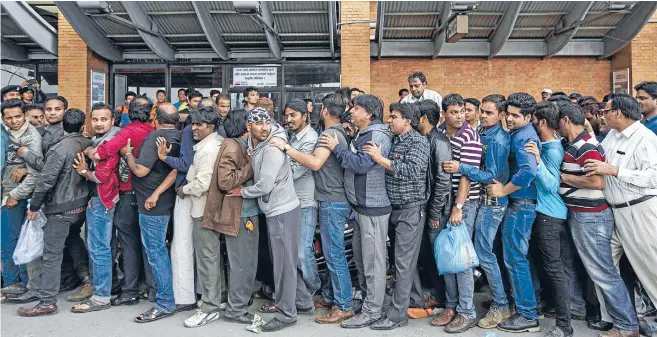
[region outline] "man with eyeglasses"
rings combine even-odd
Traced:
[[[414,72],[408,77],[408,81],[411,95],[406,95],[401,101],[401,103],[414,103],[419,102],[425,100],[432,100],[436,102],[440,108],[442,105],[442,96],[435,91],[426,88],[428,84],[425,75],[421,72]]]
[[[611,256],[615,265],[625,253],[638,278],[645,288],[653,303],[657,300],[657,272],[654,267],[657,263],[657,234],[654,230],[654,225],[657,221],[655,213],[657,206],[657,168],[657,158],[654,154],[657,143],[657,136],[641,123],[641,107],[638,101],[626,94],[613,94],[602,111],[610,131],[601,144],[606,150],[606,160],[586,160],[583,170],[587,176],[596,175],[604,176],[603,194],[613,211],[615,227],[611,233]],[[603,336],[639,336],[637,325],[632,326],[622,330],[615,328]],[[613,304],[613,299],[605,303]]]

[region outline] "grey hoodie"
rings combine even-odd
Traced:
[[[295,191],[292,173],[290,166],[285,154],[277,148],[268,144],[269,140],[276,136],[287,141],[287,137],[284,128],[276,123],[272,123],[270,133],[266,140],[262,141],[254,148],[251,136],[249,136],[248,143],[249,148],[252,152],[252,158],[251,160],[254,173],[254,184],[243,188],[241,194],[243,198],[258,198],[258,204],[263,213],[268,217],[276,216],[291,211],[301,205]]]

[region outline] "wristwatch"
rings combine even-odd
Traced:
[[[285,144],[283,152],[286,153],[287,153],[287,151],[291,149],[291,146],[289,144]]]
[[[463,206],[463,204],[461,204],[457,203],[455,207],[460,210],[462,210]]]
[[[87,169],[84,169],[80,171],[81,176],[82,175],[84,175],[89,171]]]

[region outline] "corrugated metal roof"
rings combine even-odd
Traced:
[[[328,10],[329,2],[325,1],[272,1],[272,11],[297,11],[320,10]]]
[[[137,34],[136,29],[123,24],[118,23],[109,19],[102,17],[93,17],[94,20],[106,34],[112,35],[117,34]],[[124,19],[130,20],[126,15]]]
[[[514,30],[510,36],[510,38],[544,38],[548,36],[550,32],[550,30]]]
[[[147,9],[148,12],[163,12],[186,11],[193,11],[194,9],[192,3],[189,1],[142,1],[143,6]]]
[[[387,1],[386,4],[386,12],[401,12],[405,13],[412,12],[439,12],[443,4],[439,1]]]
[[[542,12],[559,12],[568,11],[574,4],[573,2],[559,1],[526,1],[523,5],[521,12],[529,12],[533,13]]]
[[[434,27],[438,18],[434,15],[404,15],[402,16],[386,16],[384,21],[385,27]]]
[[[2,16],[1,25],[1,32],[3,36],[10,35],[25,35],[25,34],[18,26],[9,15],[4,15]]]
[[[613,14],[610,14],[585,25],[586,26],[612,26],[618,23],[624,16],[624,14],[615,13],[611,13]],[[594,17],[599,15],[597,14],[589,14],[586,18],[588,19]]]
[[[464,38],[469,38],[473,39],[480,38],[478,39],[485,38],[490,38],[491,34],[495,31],[493,30],[474,30],[470,29],[468,33]]]
[[[472,15],[474,16],[469,16],[469,26],[472,27],[496,27],[498,22],[501,18],[501,16],[484,16]]]
[[[429,30],[420,30],[398,31],[393,31],[385,30],[384,33],[384,39],[424,39],[431,38],[433,31]]]
[[[159,31],[165,34],[193,34],[204,33],[195,14],[180,14],[178,15],[150,15],[152,21],[157,24]]]
[[[611,31],[610,29],[598,29],[594,30],[590,29],[579,29],[576,34],[574,38],[601,38],[603,37]]]
[[[561,20],[562,16],[557,16],[551,15],[553,16],[519,16],[516,22],[515,27],[553,27]]]
[[[317,33],[324,32],[328,33],[329,28],[328,25],[328,14],[277,14],[274,15],[275,29],[280,33],[300,33],[298,32]]]
[[[217,25],[222,33],[237,33],[241,32],[246,33],[254,33],[263,32],[263,27],[254,21],[245,16],[237,14],[213,14],[213,18],[214,18]]]

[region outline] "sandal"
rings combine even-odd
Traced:
[[[165,312],[155,307],[154,307],[134,318],[134,321],[138,323],[146,323],[155,321],[160,319],[165,318],[174,314],[174,312]]]
[[[81,303],[76,305],[71,308],[71,312],[76,313],[85,313],[109,309],[111,307],[110,303],[101,303],[97,301],[91,299],[87,299],[87,300]],[[86,308],[82,309],[80,307],[82,306],[86,306]]]
[[[264,313],[275,313],[278,311],[273,303],[268,303],[270,304],[265,304],[261,306],[258,310],[259,312]]]

